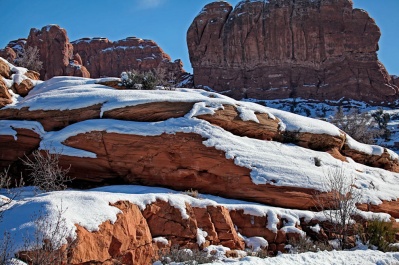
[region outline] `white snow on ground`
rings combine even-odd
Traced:
[[[253,251],[259,251],[262,249],[266,249],[264,248],[268,247],[268,241],[262,237],[247,237],[240,235],[243,239],[245,243],[245,245]]]
[[[209,234],[205,231],[204,231],[200,228],[198,228],[197,231],[197,237],[196,235],[197,240],[197,244],[200,246],[202,246],[205,242],[206,244],[206,238],[208,235]]]
[[[283,254],[276,257],[263,259],[254,257],[245,257],[237,261],[230,261],[225,264],[238,265],[395,265],[399,264],[399,252],[389,253],[384,253],[379,251],[369,250],[357,250],[355,251],[330,251],[332,252],[324,251],[315,253],[311,252],[299,254]],[[208,265],[213,264],[224,264],[224,261],[218,261],[211,263],[207,263]]]

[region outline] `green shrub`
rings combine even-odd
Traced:
[[[127,71],[122,73],[121,76],[122,85],[126,87],[128,89],[137,89],[141,88],[143,81],[144,78],[142,74],[134,70],[130,70],[132,71]]]
[[[154,75],[154,73],[150,71],[148,72],[141,73],[135,70],[132,70],[124,72],[121,75],[121,81],[122,85],[126,87],[128,89],[138,89],[153,90],[157,86],[159,82],[158,78]]]
[[[392,223],[383,221],[380,219],[374,219],[368,223],[366,230],[366,234],[369,244],[378,247],[378,249],[385,252],[393,250],[390,244],[395,242],[395,235],[398,231],[394,228]]]
[[[142,83],[143,89],[147,90],[151,90],[155,89],[156,85],[158,84],[158,80],[155,75],[151,72],[146,72],[148,73],[144,73],[143,77],[143,81]]]

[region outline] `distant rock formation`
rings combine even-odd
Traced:
[[[66,30],[56,25],[49,25],[40,29],[32,28],[27,39],[23,38],[9,42],[6,48],[0,50],[0,56],[13,63],[20,53],[27,47],[37,47],[39,50],[39,58],[43,63],[43,67],[40,71],[40,80],[46,80],[56,76],[62,75],[69,76],[90,77],[90,74],[85,67],[73,60],[73,47],[69,42]]]
[[[75,53],[79,54],[83,63],[87,68],[93,78],[105,76],[120,76],[121,72],[128,70],[148,71],[161,68],[167,73],[173,73],[177,79],[185,72],[181,60],[176,60],[172,63],[170,56],[165,53],[153,40],[145,40],[134,37],[129,37],[125,39],[113,42],[105,38],[85,38],[72,42]]]
[[[364,10],[354,9],[352,0],[269,0],[242,1],[234,8],[226,2],[214,2],[206,5],[194,20],[187,32],[187,39],[190,57],[194,72],[194,85],[199,86],[208,86],[217,91],[228,91],[236,98],[273,99],[295,97],[318,99],[339,99],[343,97],[372,102],[392,101],[398,97],[398,89],[382,64],[377,58],[378,44],[381,33],[375,22]]]
[[[84,38],[70,43],[66,30],[56,25],[50,25],[43,27],[41,30],[32,28],[27,39],[18,39],[9,43],[6,48],[0,50],[0,56],[12,62],[17,58],[17,54],[23,50],[26,46],[37,46],[40,52],[40,60],[43,61],[43,68],[40,72],[40,76],[42,80],[47,80],[55,76],[68,76],[91,77],[95,78],[104,76],[119,77],[122,71],[133,70],[145,71],[156,70],[163,73],[166,77],[172,79],[177,82],[187,80],[187,73],[184,71],[182,62],[179,59],[172,62],[170,57],[152,40],[145,40],[133,37],[118,41],[112,42],[105,38]]]

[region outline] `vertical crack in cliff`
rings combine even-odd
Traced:
[[[289,21],[289,25],[291,36],[291,58],[292,60],[296,60],[295,55],[295,43],[294,38],[293,21],[293,17],[295,9],[295,1],[297,0],[291,0],[291,9]]]
[[[104,147],[105,155],[106,159],[110,169],[112,170],[112,172],[117,174],[118,176],[117,171],[115,171],[110,160],[109,152],[108,152],[106,144],[104,140],[104,133],[106,132],[100,132],[101,134],[101,140]]]
[[[219,39],[221,39],[222,45],[223,58],[223,62],[227,65],[228,65],[227,56],[228,58],[228,46],[229,48],[227,36],[229,34],[225,34],[226,30],[226,28],[231,20],[231,15],[234,14],[234,10],[233,8],[229,10],[227,15],[225,21],[224,21],[219,34]],[[229,32],[229,30],[226,31]]]

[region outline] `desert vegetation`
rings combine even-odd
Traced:
[[[27,167],[30,172],[29,177],[29,181],[36,187],[42,191],[45,192],[61,190],[65,190],[67,188],[67,184],[73,180],[68,176],[69,168],[65,169],[59,166],[59,159],[61,154],[51,147],[50,150],[35,150],[31,155],[31,159],[28,155],[22,160],[24,165]]]
[[[18,53],[17,52],[17,57],[13,63],[18,66],[26,68],[37,72],[41,70],[43,66],[43,62],[40,60],[39,49],[35,46],[33,47],[29,46],[24,48]]]
[[[129,89],[133,89],[154,90],[157,86],[161,86],[169,89],[175,87],[177,79],[176,73],[171,72],[167,72],[164,68],[159,67],[151,71],[141,72],[137,70],[129,70],[122,72],[121,77],[122,85]]]
[[[351,137],[360,142],[368,144],[375,144],[375,138],[380,136],[384,134],[383,130],[376,122],[375,117],[381,117],[378,115],[371,115],[367,113],[360,113],[358,109],[353,109],[350,113],[345,115],[341,107],[335,114],[331,119],[330,122],[335,125],[342,130],[350,135]]]

